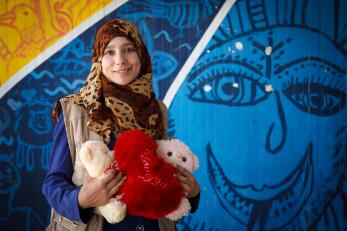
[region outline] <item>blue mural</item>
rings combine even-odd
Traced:
[[[0,224],[2,228],[5,228],[5,230],[41,230],[44,224],[42,219],[32,208],[25,206],[19,206],[15,204],[14,198],[14,194],[21,184],[21,180],[18,172],[16,168],[11,161],[8,156],[4,154],[0,154],[0,196],[1,200],[0,215]]]
[[[333,8],[332,15],[325,15],[323,11],[333,7],[325,2],[311,1],[238,1],[232,8],[220,26],[204,52],[197,61],[177,93],[170,109],[170,114],[175,123],[173,135],[183,138],[200,156],[203,171],[198,171],[198,178],[203,186],[202,203],[198,213],[187,220],[191,229],[193,223],[201,230],[303,230],[346,230],[346,192],[344,188],[346,168],[346,62],[346,49],[337,41],[345,41],[347,35],[344,27],[338,28],[335,23],[346,26],[346,18],[343,14],[344,25],[339,21],[337,8]],[[324,30],[324,26],[310,23],[315,14],[320,14],[325,23],[337,30],[333,33]]]
[[[169,134],[179,138],[189,144],[200,160],[200,168],[195,174],[201,186],[201,198],[199,210],[181,220],[178,226],[180,230],[190,231],[256,230],[347,230],[346,139],[347,16],[341,12],[347,8],[347,1],[301,0],[238,0],[231,8],[178,90],[169,108]],[[225,1],[214,0],[194,1],[136,1],[126,3],[79,36],[33,71],[0,99],[0,225],[7,230],[29,230],[42,230],[49,221],[50,209],[41,192],[41,184],[47,169],[54,125],[49,117],[54,103],[58,98],[79,90],[82,86],[91,66],[90,53],[91,44],[97,27],[110,18],[127,18],[138,25],[149,49],[153,65],[154,88],[158,98],[163,100],[172,83]]]

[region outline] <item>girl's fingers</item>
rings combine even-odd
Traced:
[[[187,184],[182,184],[184,191],[189,192],[190,186]]]
[[[105,185],[105,188],[107,188],[107,190],[111,191],[114,187],[120,183],[124,177],[125,176],[121,173],[118,173],[112,180],[107,183],[107,185]]]
[[[188,182],[188,178],[186,176],[179,174],[176,175],[176,176],[180,182],[187,183]]]
[[[183,189],[184,193],[184,195],[186,198],[189,194],[190,190],[190,186],[187,184],[182,184]]]
[[[181,183],[185,193],[186,198],[187,197],[191,197],[195,196],[199,193],[200,189],[198,184],[194,177],[190,172],[185,169],[181,167],[179,169],[177,166],[178,172],[176,176],[177,178]]]
[[[187,176],[191,175],[191,173],[183,167],[179,165],[176,165],[177,170],[183,175]]]
[[[111,171],[107,171],[109,172],[106,172],[105,176],[103,176],[100,180],[101,183],[105,185],[109,184],[109,182],[113,180],[115,176],[115,172]]]
[[[113,196],[117,194],[121,186],[126,178],[125,176],[123,177],[122,177],[120,181],[110,190],[110,195]]]
[[[92,178],[87,172],[84,176],[84,182],[88,182],[91,181]]]
[[[121,181],[124,176],[122,173],[118,173],[118,174],[114,176],[114,177],[110,182],[109,180],[108,185],[112,186],[111,187],[115,185],[116,184]]]

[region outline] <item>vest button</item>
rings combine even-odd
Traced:
[[[144,225],[142,224],[136,226],[136,231],[144,231]]]

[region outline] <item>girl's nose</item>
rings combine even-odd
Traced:
[[[115,56],[115,61],[116,65],[121,65],[125,64],[125,60],[124,55],[120,52],[118,52]]]

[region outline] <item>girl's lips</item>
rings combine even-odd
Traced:
[[[126,72],[130,70],[130,68],[127,68],[119,70],[115,71],[112,71],[118,73],[122,73]]]

